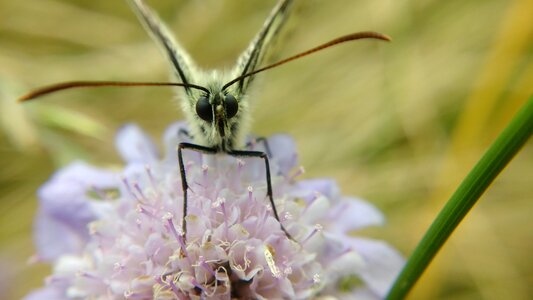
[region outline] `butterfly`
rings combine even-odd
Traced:
[[[280,220],[273,198],[269,160],[268,145],[266,145],[267,152],[247,150],[244,138],[249,134],[250,122],[250,98],[247,93],[257,74],[316,52],[345,42],[368,38],[389,41],[389,36],[374,32],[361,32],[345,35],[318,46],[266,66],[262,66],[268,51],[289,17],[294,0],[279,0],[259,31],[246,49],[239,57],[234,67],[229,72],[213,71],[204,71],[198,68],[190,56],[173,36],[168,28],[155,12],[141,0],[126,0],[153,39],[162,49],[178,82],[125,82],[103,81],[75,81],[56,84],[39,88],[21,97],[18,101],[25,101],[58,91],[72,88],[87,87],[122,86],[180,86],[181,108],[187,120],[190,132],[182,132],[190,136],[195,143],[182,142],[178,146],[178,158],[183,194],[183,206],[182,229],[185,238],[188,227],[186,221],[188,192],[189,188],[183,158],[183,150],[190,150],[210,154],[224,153],[236,157],[250,157],[264,160],[267,188],[267,194],[274,216],[279,223],[282,230],[288,238],[293,239]]]

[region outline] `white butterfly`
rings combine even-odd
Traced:
[[[232,70],[228,72],[212,71],[206,72],[198,68],[185,50],[179,45],[163,22],[140,0],[128,0],[141,21],[154,40],[160,45],[168,59],[177,78],[184,84],[192,83],[206,88],[206,90],[201,90],[185,86],[181,101],[181,107],[187,119],[193,139],[197,144],[218,149],[225,152],[236,149],[242,149],[250,124],[250,99],[245,95],[254,79],[253,75],[242,79],[228,86],[227,83],[236,78],[256,70],[263,60],[266,52],[286,20],[293,0],[281,0],[274,8],[261,29],[247,48],[240,56]]]
[[[274,8],[258,33],[244,52],[240,55],[234,68],[228,72],[212,71],[206,72],[199,69],[187,53],[174,38],[167,27],[151,9],[141,0],[127,0],[152,37],[161,47],[168,59],[179,83],[167,82],[120,82],[98,81],[78,81],[61,83],[37,89],[20,98],[19,102],[29,100],[61,90],[82,87],[121,86],[177,86],[184,87],[181,91],[181,106],[189,125],[190,133],[195,143],[179,143],[178,148],[178,157],[184,197],[182,225],[183,234],[186,235],[187,198],[188,186],[183,159],[182,150],[186,149],[211,154],[222,152],[239,157],[256,157],[264,160],[266,171],[267,193],[275,218],[280,221],[273,198],[269,161],[267,152],[244,150],[244,138],[249,133],[250,119],[250,99],[246,94],[256,74],[329,47],[349,41],[367,38],[390,40],[387,36],[373,32],[362,32],[346,35],[267,66],[259,68],[269,47],[285,23],[294,0],[280,0]],[[290,239],[291,237],[281,222],[280,227]]]
[[[178,156],[184,196],[182,228],[186,233],[187,197],[188,186],[184,169],[182,150],[189,149],[209,153],[225,152],[233,156],[256,157],[264,159],[267,177],[267,192],[276,220],[280,220],[273,200],[268,157],[266,153],[258,151],[237,150],[242,148],[245,136],[248,132],[250,121],[250,105],[246,93],[255,75],[246,76],[236,81],[232,80],[255,71],[262,61],[269,46],[285,22],[293,0],[281,0],[274,8],[261,29],[249,46],[239,57],[235,66],[229,73],[216,71],[205,72],[196,67],[192,60],[183,48],[178,44],[162,21],[140,0],[127,0],[130,4],[153,38],[162,48],[170,62],[176,77],[185,84],[183,94],[181,98],[181,107],[187,119],[192,136],[196,144],[181,143],[178,148]],[[288,233],[280,222],[282,230],[290,237]],[[204,88],[192,87],[190,83]]]

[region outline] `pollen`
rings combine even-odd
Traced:
[[[271,247],[267,246],[266,245],[264,252],[265,259],[270,270],[273,276],[273,277],[277,278],[281,277],[281,273],[282,274],[278,267],[276,266],[273,253],[270,251]]]

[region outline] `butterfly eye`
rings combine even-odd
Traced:
[[[231,118],[235,116],[237,114],[238,108],[238,103],[234,96],[230,94],[227,94],[225,97],[225,106],[226,114],[227,118]]]
[[[211,105],[208,98],[204,96],[203,96],[201,97],[200,97],[196,104],[196,112],[199,117],[205,121],[210,122],[212,122],[213,118],[212,106]]]

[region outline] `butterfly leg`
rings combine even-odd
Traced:
[[[263,143],[266,153],[269,158],[272,157],[272,153],[271,153],[267,138],[263,137],[258,137],[245,144],[247,149],[251,149],[251,147],[258,143]]]
[[[188,130],[181,128],[180,128],[178,132],[178,136],[183,136],[189,139],[192,139],[192,137]]]
[[[279,223],[282,230],[289,239],[295,241],[285,228],[281,222],[273,199],[273,194],[272,189],[270,169],[269,161],[267,153],[259,151],[250,151],[232,150],[228,152],[228,154],[235,157],[254,157],[259,158],[264,160],[265,164],[266,171],[267,191],[267,195],[270,201],[274,216]]]
[[[182,228],[185,241],[186,239],[186,233],[187,229],[186,224],[187,209],[188,205],[187,204],[187,200],[188,188],[189,188],[186,177],[186,173],[184,164],[182,150],[186,149],[208,154],[215,154],[219,151],[217,149],[189,143],[180,143],[178,146],[178,158],[180,174],[182,184],[183,196],[183,209]]]

